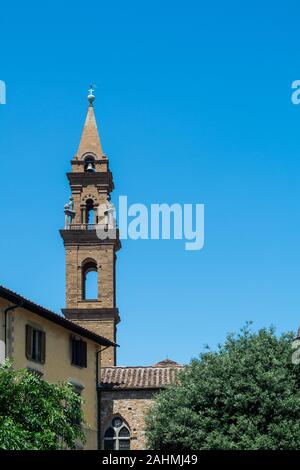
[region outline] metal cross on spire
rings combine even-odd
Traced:
[[[89,95],[88,93],[88,99],[90,103],[91,107],[92,105],[92,104],[95,98],[94,94],[95,88],[96,90],[96,85],[94,84],[90,84],[90,87],[88,91]]]

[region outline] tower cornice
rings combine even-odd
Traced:
[[[99,188],[104,187],[109,193],[113,191],[114,187],[113,179],[111,171],[105,171],[103,172],[88,173],[80,172],[68,172],[67,177],[71,186],[81,186],[85,187],[91,185],[99,186]]]
[[[89,321],[93,321],[101,319],[102,320],[113,320],[117,325],[120,321],[119,312],[117,308],[88,308],[66,308],[62,309],[64,316],[68,319],[72,321],[83,321],[81,320]]]
[[[119,231],[117,228],[116,231],[108,230],[108,238],[102,240],[98,238],[96,228],[92,229],[88,229],[84,224],[79,224],[78,227],[75,224],[72,229],[64,229],[60,230],[60,234],[64,242],[64,246],[81,246],[85,245],[90,246],[98,246],[113,245],[115,250],[118,251],[121,247],[121,243],[119,239]],[[109,236],[111,232],[111,237]],[[113,235],[116,233],[116,236]]]

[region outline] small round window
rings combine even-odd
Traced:
[[[114,428],[118,428],[122,426],[123,422],[121,418],[117,417],[112,420],[112,425]]]

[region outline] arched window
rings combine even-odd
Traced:
[[[86,224],[95,224],[95,212],[94,203],[92,199],[88,199],[86,202]]]
[[[92,173],[95,172],[95,161],[93,157],[91,156],[87,156],[84,160],[85,164],[84,165],[84,171],[88,173]]]
[[[104,435],[104,450],[130,450],[130,432],[128,427],[125,423],[121,417],[116,417],[112,419],[112,420]]]
[[[84,263],[82,269],[82,296],[83,300],[98,300],[98,273],[96,261],[90,260]]]

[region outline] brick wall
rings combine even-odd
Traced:
[[[115,416],[121,416],[129,427],[131,434],[131,450],[142,450],[146,448],[145,431],[145,415],[151,406],[153,402],[154,395],[157,391],[153,390],[140,389],[142,390],[123,390],[101,391],[101,437],[103,440],[104,432],[109,426],[111,419]]]

